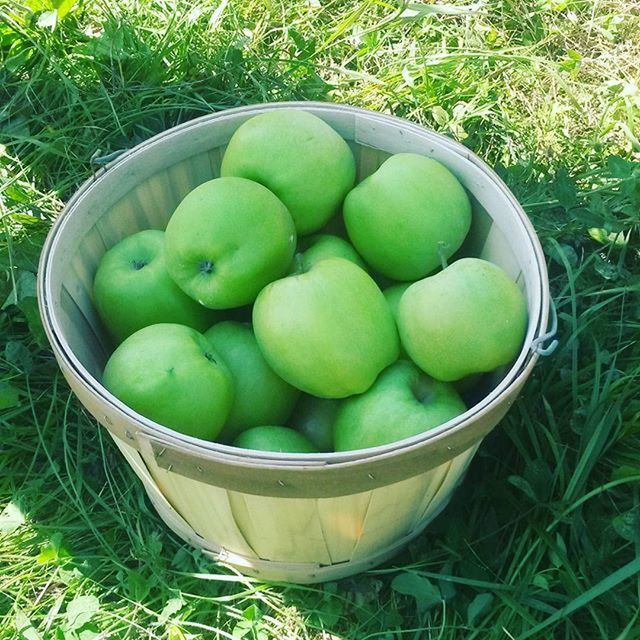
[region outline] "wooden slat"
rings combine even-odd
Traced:
[[[216,177],[215,173],[211,164],[211,152],[206,151],[195,155],[188,159],[188,169],[190,176],[191,182],[194,188],[199,185]]]
[[[493,225],[493,221],[491,217],[472,194],[468,194],[472,205],[472,219],[469,231],[461,247],[456,253],[455,258],[464,257],[475,257],[479,256],[486,242],[486,239]]]
[[[226,490],[195,481],[158,467],[152,455],[143,448],[141,454],[151,475],[161,492],[173,507],[197,534],[209,542],[230,551],[250,557],[258,557],[237,525],[228,495]]]
[[[111,349],[103,334],[95,332],[94,328],[97,318],[91,323],[85,315],[85,311],[80,308],[74,299],[64,287],[61,294],[58,316],[62,325],[68,328],[69,344],[78,358],[82,361],[87,370],[95,379],[99,380]]]
[[[130,197],[123,198],[108,211],[106,215],[102,216],[95,226],[107,248],[111,248],[123,239],[141,230],[139,216],[143,215],[139,213],[136,199]],[[80,246],[83,246],[85,239],[82,237]]]
[[[247,541],[260,558],[281,562],[304,562],[326,564],[332,563],[317,513],[316,499],[298,499],[274,498],[229,492],[229,500],[234,518]]]
[[[469,464],[473,456],[477,450],[477,445],[453,459],[447,466],[447,470],[442,482],[438,488],[435,495],[421,514],[420,520],[427,519],[437,513],[450,499],[454,490],[462,480]]]
[[[366,146],[358,145],[356,148],[355,155],[357,163],[357,183],[375,172],[391,154],[385,151]]]
[[[220,176],[220,171],[222,162],[227,145],[223,145],[211,149],[208,153],[209,158],[209,162],[212,172],[212,178],[216,178]]]
[[[169,219],[178,203],[174,200],[174,196],[168,182],[166,171],[162,171],[142,183],[139,188],[139,194],[138,199],[146,202],[145,210],[145,214],[148,221],[148,228],[164,230],[165,229]]]
[[[367,491],[348,496],[332,498],[322,498],[317,500],[317,509],[321,527],[323,531],[328,553],[332,563],[338,563],[347,561],[351,559],[355,548],[364,531],[364,523],[373,491]]]
[[[424,492],[421,501],[416,507],[413,520],[410,526],[410,530],[414,530],[430,513],[434,511],[431,507],[450,470],[451,463],[448,462],[424,474]]]
[[[517,281],[522,275],[521,258],[517,257],[511,247],[500,228],[493,224],[487,235],[483,246],[479,253],[480,258],[490,261],[499,266],[507,273],[512,280]]]
[[[76,299],[76,292],[91,295],[93,287],[93,280],[98,265],[106,249],[106,245],[98,229],[94,226],[86,230],[84,234],[79,238],[75,249],[66,262],[62,284]]]
[[[425,492],[428,488],[428,481],[423,474],[403,481],[382,487],[373,491],[364,522],[362,534],[353,552],[351,560],[359,560],[392,543],[410,532],[415,516],[416,510],[422,501]]]
[[[138,218],[139,226],[140,230],[147,229],[151,229],[164,230],[172,212],[162,194],[161,180],[158,176],[154,176],[140,183],[132,192],[132,198],[134,198],[136,203],[136,208],[142,218]]]
[[[165,523],[169,527],[187,542],[202,549],[216,560],[227,556],[226,551],[217,545],[213,544],[199,536],[173,507],[155,482],[138,451],[118,438],[114,438],[115,443],[142,483],[153,505]],[[251,562],[251,558],[240,556],[235,559],[244,563]]]
[[[82,260],[80,255],[76,257],[71,265],[71,277],[67,279],[69,286],[63,285],[67,292],[81,311],[89,324],[94,328],[94,332],[97,334],[102,330],[94,304],[92,291],[93,287],[93,278],[95,271],[89,271],[87,263]]]
[[[168,182],[172,197],[172,201],[178,204],[194,189],[202,182],[199,178],[202,172],[194,172],[194,165],[187,160],[169,167],[166,172]],[[208,169],[208,154],[199,154],[200,160],[204,159],[205,169]]]

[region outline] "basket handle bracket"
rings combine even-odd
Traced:
[[[107,165],[111,162],[115,160],[124,153],[128,149],[121,149],[117,150],[105,155],[99,155],[103,152],[101,149],[97,149],[90,157],[89,162],[94,172],[98,169]]]
[[[551,326],[547,332],[533,340],[530,347],[533,352],[541,356],[550,356],[556,349],[559,343],[558,339],[556,337],[558,326],[558,317],[556,307],[553,299],[550,299],[549,309],[551,318]]]

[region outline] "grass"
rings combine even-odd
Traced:
[[[520,638],[631,640],[640,638],[640,402],[639,297],[640,149],[640,6],[627,1],[490,0],[472,5],[323,0],[187,2],[135,0],[78,4],[57,0],[30,0],[28,9],[10,1],[0,6],[0,303],[0,639],[185,638],[417,639]],[[511,412],[483,444],[447,510],[401,554],[378,569],[336,583],[307,587],[264,583],[236,575],[178,540],[158,518],[133,474],[108,438],[72,396],[42,335],[33,293],[37,261],[44,236],[63,203],[92,171],[91,158],[129,147],[168,127],[215,110],[264,100],[315,99],[343,102],[404,116],[457,138],[496,167],[526,208],[544,245],[559,322],[560,344],[554,355],[540,362]]]

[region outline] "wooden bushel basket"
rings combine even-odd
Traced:
[[[513,195],[490,168],[462,145],[403,120],[350,107],[325,103],[299,102],[243,107],[205,116],[162,133],[128,151],[87,181],[69,202],[49,234],[41,257],[38,286],[40,309],[47,334],[63,374],[80,401],[109,432],[143,484],[149,496],[165,523],[184,539],[244,573],[265,579],[307,583],[337,579],[373,567],[396,553],[444,508],[482,439],[501,420],[517,396],[538,358],[537,347],[545,333],[549,308],[548,282],[543,254],[531,224]],[[413,152],[432,157],[449,167],[466,188],[473,201],[473,224],[462,253],[487,258],[504,268],[522,288],[528,302],[529,321],[524,346],[514,363],[492,376],[485,396],[464,414],[428,432],[387,445],[347,453],[287,454],[247,451],[182,435],[138,415],[104,389],[99,379],[109,353],[103,329],[92,304],[92,280],[102,254],[125,236],[146,228],[164,228],[177,203],[196,185],[217,176],[227,141],[242,122],[262,112],[287,107],[305,109],[325,120],[351,144],[357,163],[359,180],[370,174],[392,153]]]

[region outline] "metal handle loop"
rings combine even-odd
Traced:
[[[558,318],[555,303],[551,297],[549,307],[551,319],[551,327],[546,333],[533,340],[530,347],[533,352],[541,356],[549,356],[555,351],[559,343],[558,339],[555,338],[558,327]],[[543,344],[549,340],[552,341],[546,346]]]
[[[112,161],[116,159],[126,151],[126,149],[120,149],[108,154],[103,156],[99,155],[102,151],[101,149],[97,149],[90,158],[90,165],[95,168],[103,167]]]

